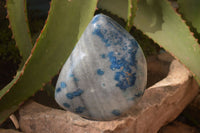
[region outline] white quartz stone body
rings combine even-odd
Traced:
[[[138,99],[143,95],[147,80],[147,67],[145,58],[142,50],[135,39],[124,29],[112,19],[104,15],[100,14],[95,16],[89,24],[75,47],[73,51],[61,70],[57,83],[55,93],[55,98],[59,105],[65,109],[78,114],[84,117],[95,120],[111,120],[119,117],[137,103]]]

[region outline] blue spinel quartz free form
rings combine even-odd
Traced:
[[[135,39],[124,29],[112,19],[104,15],[100,14],[95,16],[89,24],[77,44],[73,51],[61,70],[57,83],[55,93],[55,98],[59,105],[65,109],[78,114],[89,119],[98,120],[112,120],[121,116],[137,103],[138,99],[143,95],[147,80],[147,67],[145,58],[142,50]]]

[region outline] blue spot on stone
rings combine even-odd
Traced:
[[[143,92],[139,92],[135,94],[135,97],[139,97],[143,95]]]
[[[104,38],[104,36],[100,28],[100,25],[96,25],[96,27],[93,32],[93,34],[95,34],[100,37],[103,42],[106,43],[108,42],[108,40]]]
[[[127,46],[124,46],[122,49],[125,51],[126,49],[127,51]]]
[[[108,47],[112,44],[108,43],[105,43],[107,44],[104,46]]]
[[[61,88],[66,88],[67,86],[65,82],[61,82],[60,85]]]
[[[105,83],[102,83],[102,86],[105,87]]]
[[[120,116],[121,114],[119,110],[114,110],[113,109],[112,114],[116,116]]]
[[[138,44],[136,40],[132,39],[131,40],[130,39],[131,43],[129,46],[133,48],[138,48]]]
[[[61,90],[61,88],[57,88],[56,91],[56,93],[59,93]]]
[[[67,107],[65,108],[70,108],[70,105],[67,103],[63,103],[63,106]]]
[[[126,91],[127,87],[128,89],[128,84],[127,80],[123,80],[125,81],[120,81],[115,85],[118,87],[123,91]]]
[[[96,23],[99,19],[101,17],[97,15],[97,16],[94,17],[92,21],[92,24]]]
[[[79,81],[78,77],[77,79],[73,73],[69,75],[71,76],[69,77],[73,78],[74,82],[78,82]]]
[[[93,32],[93,34],[94,34],[100,37],[103,42],[104,42],[106,47],[108,47],[112,45],[121,45],[123,40],[123,37],[126,37],[126,35],[119,31],[116,30],[119,29],[121,29],[121,27],[117,27],[117,29],[116,28],[112,23],[108,22],[107,25],[111,26],[114,30],[110,30],[106,31],[108,30],[106,29],[100,25],[99,24]]]
[[[71,72],[70,77],[74,77],[74,74],[72,73]]]
[[[79,108],[78,106],[75,110],[76,113],[83,113],[86,108],[84,107],[79,106]]]
[[[73,93],[67,93],[66,96],[68,99],[73,99],[74,98]]]
[[[84,92],[82,89],[78,89],[78,90],[73,92],[73,95],[74,97],[79,96]]]
[[[104,71],[100,69],[98,69],[97,72],[98,75],[102,76],[104,73]]]
[[[130,98],[129,99],[129,100],[133,100],[133,101],[138,98],[142,96],[144,92],[140,91],[138,93],[134,94],[134,96]]]
[[[100,56],[104,59],[107,57],[105,56],[107,55],[103,54]]]
[[[132,66],[136,66],[137,60],[134,59],[136,58],[131,57],[130,62],[131,67]]]
[[[75,91],[70,93],[67,93],[66,96],[68,99],[73,99],[73,98],[81,95],[81,93],[82,95],[84,91],[81,89],[79,89]]]
[[[116,57],[112,56],[114,55],[114,52],[112,51],[108,53],[108,55],[110,62],[115,62],[116,61]]]
[[[126,77],[121,79],[122,80],[119,80],[117,84],[115,85],[121,89],[121,90],[126,91],[127,88],[133,86],[135,82],[136,78],[136,73],[134,73],[130,75],[126,75]]]
[[[124,42],[121,41],[123,41],[122,36],[121,37],[118,33],[114,33],[115,35],[114,39],[112,40],[114,41],[113,44],[114,45],[120,45]]]
[[[114,79],[117,81],[121,80],[120,79],[121,72],[116,72],[115,75]]]
[[[79,81],[78,78],[75,77],[73,78],[74,82],[78,82]]]
[[[108,53],[109,61],[111,62],[110,69],[114,71],[116,69],[120,69],[121,65],[119,61],[121,60],[116,60],[118,59],[114,56],[114,52],[112,51]]]
[[[114,78],[114,80],[118,81],[119,82],[115,85],[118,87],[122,90],[124,91],[128,88],[134,85],[136,78],[136,73],[133,73],[131,69],[131,67],[135,67],[136,69],[136,66],[133,66],[136,64],[135,57],[135,53],[132,53],[136,51],[133,51],[129,54],[133,54],[129,60],[125,59],[125,57],[121,57],[120,59],[116,59],[118,58],[115,56],[113,51],[112,51],[108,53],[109,60],[111,64],[110,67],[111,70],[118,70],[120,71],[116,71]]]
[[[108,33],[107,29],[104,28],[100,25],[96,25],[95,30],[94,28],[93,34],[99,36],[100,39],[104,42],[106,47],[108,47],[112,45],[119,45],[121,44],[123,39],[122,38],[117,31],[111,30],[110,29]],[[108,25],[113,26],[113,24],[111,23],[107,23]],[[114,26],[113,28],[115,28]]]

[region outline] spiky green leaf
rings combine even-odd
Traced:
[[[128,7],[127,22],[126,27],[127,31],[130,31],[133,25],[135,16],[136,15],[137,7],[137,0],[128,0]]]
[[[142,31],[170,53],[184,64],[193,74],[193,75],[197,77],[197,80],[200,84],[200,68],[199,70],[200,62],[200,49],[199,45],[196,40],[191,33],[188,26],[185,23],[182,19],[179,14],[178,15],[167,0],[140,0],[138,4],[138,9],[135,20],[135,24],[138,29],[142,30]]]
[[[189,29],[185,23],[172,7],[168,1],[164,0],[139,0],[138,5],[138,10],[135,17],[134,22],[135,26],[142,31],[156,42],[162,47],[164,48],[185,65],[193,74],[197,79],[200,84],[200,69],[199,71],[200,61],[199,59],[200,55],[200,49],[196,39],[194,38]],[[110,0],[100,0],[98,7],[104,9],[125,19],[126,21],[126,15],[127,13],[125,9],[127,5],[127,0],[116,0],[118,1]],[[190,13],[187,15],[196,16],[195,20],[199,20],[198,14],[200,16],[199,10],[192,14]],[[198,7],[199,3],[196,3],[197,8]],[[193,3],[188,1],[185,3]],[[110,4],[114,2],[116,4]],[[191,0],[194,1],[196,0]]]
[[[101,9],[103,9],[108,11],[116,15],[117,15],[122,18],[126,21],[127,21],[128,7],[128,0],[99,0],[97,7]]]
[[[28,24],[27,16],[26,11],[26,0],[7,0],[7,3],[6,3],[8,15],[9,20],[10,24],[17,47],[19,48],[20,54],[22,57],[22,64],[25,62],[28,57],[30,53],[32,48],[32,44],[31,39],[30,32]]]
[[[50,11],[46,24],[43,29],[43,31],[40,35],[38,40],[34,46],[32,53],[29,59],[26,63],[28,65],[24,66],[23,73],[19,79],[19,80],[11,89],[0,101],[0,123],[6,119],[9,115],[11,113],[18,109],[18,108],[28,97],[32,96],[35,92],[41,88],[43,84],[47,82],[57,73],[68,57],[73,49],[74,46],[79,39],[81,35],[92,18],[95,10],[97,1],[95,0],[52,0]]]
[[[136,14],[137,8],[137,1],[139,0],[99,0],[98,4],[98,8],[111,12],[113,14],[117,15],[117,16],[122,18],[126,21],[127,21],[126,27],[127,31],[131,31],[130,30],[133,25],[134,19]]]
[[[200,33],[200,0],[178,0],[178,1],[180,7],[180,11],[187,20],[192,23],[192,25],[196,28],[199,33]]]
[[[22,57],[22,59],[20,67],[14,79],[0,91],[0,98],[7,93],[12,86],[16,83],[19,77],[22,70],[22,68],[25,62],[30,54],[32,47],[31,37],[30,35],[27,17],[26,6],[26,0],[7,0],[6,3],[7,11],[8,15],[7,16],[9,20],[10,24],[10,27],[12,31],[14,38],[16,42],[17,47],[19,48],[20,54]]]

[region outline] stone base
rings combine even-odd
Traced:
[[[198,86],[195,80],[191,78],[189,71],[178,62],[179,61],[174,60],[171,64],[170,69],[168,76],[145,91],[144,95],[141,100],[137,106],[133,107],[131,111],[127,113],[127,116],[121,119],[112,121],[92,121],[84,119],[72,113],[66,111],[55,109],[38,104],[39,103],[32,102],[22,107],[19,112],[20,114],[20,127],[23,132],[34,133],[87,133],[138,133],[155,133],[163,126],[175,119],[183,110],[194,98],[198,93]]]

